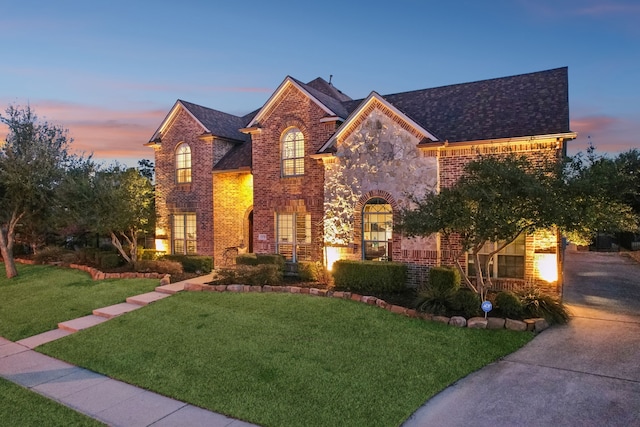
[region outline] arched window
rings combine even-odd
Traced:
[[[284,177],[304,175],[304,137],[301,131],[297,128],[290,128],[283,134],[281,142],[281,175]]]
[[[391,205],[385,200],[381,198],[372,198],[363,206],[362,217],[363,231],[362,235],[363,259],[368,260],[391,260],[391,243],[393,231],[393,213]]]
[[[191,183],[191,151],[189,145],[185,143],[180,143],[175,152],[176,181],[178,183]]]

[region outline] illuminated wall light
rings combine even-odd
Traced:
[[[331,272],[333,264],[340,259],[340,249],[336,247],[327,246],[325,249],[326,262],[327,270]]]
[[[558,281],[558,271],[556,253],[539,253],[535,255],[535,263],[537,274],[539,278],[546,281],[550,283]]]
[[[166,232],[164,228],[156,228],[155,233],[156,237],[155,242],[155,250],[157,251],[161,251],[168,252],[168,248],[169,246]]]
[[[168,252],[168,241],[165,239],[155,239],[155,247],[156,251]]]

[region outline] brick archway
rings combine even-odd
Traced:
[[[383,199],[391,206],[393,213],[393,220],[394,224],[400,220],[399,215],[400,207],[393,196],[385,190],[371,190],[360,197],[354,208],[354,242],[357,246],[357,250],[360,254],[360,258],[362,258],[362,244],[363,210],[368,201],[377,198]],[[391,248],[391,259],[398,259],[400,255],[401,234],[394,230],[392,234]]]

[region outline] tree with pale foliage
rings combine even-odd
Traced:
[[[40,120],[29,106],[23,108],[10,105],[6,110],[6,115],[0,115],[0,121],[8,126],[9,133],[0,148],[0,252],[4,262],[7,279],[17,275],[13,252],[16,235],[21,224],[32,224],[41,219],[50,206],[56,203],[56,189],[64,174],[66,166],[72,157],[67,151],[71,141],[67,136],[67,130]]]

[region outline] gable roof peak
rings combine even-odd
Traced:
[[[306,85],[315,89],[341,102],[351,101],[352,99],[347,95],[337,88],[330,82],[328,82],[321,77],[317,77],[317,78],[307,83]]]

